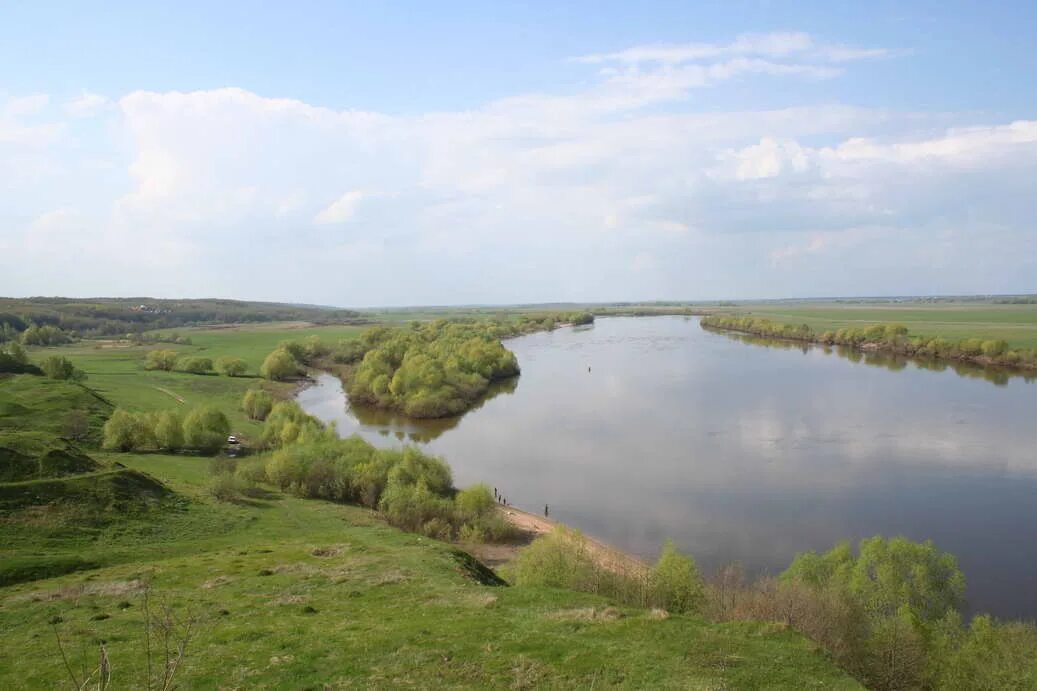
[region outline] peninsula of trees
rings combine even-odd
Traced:
[[[945,338],[910,334],[906,326],[898,324],[876,324],[865,327],[854,327],[818,332],[806,324],[795,325],[752,316],[712,315],[701,318],[701,327],[731,331],[758,336],[829,345],[837,345],[864,351],[880,351],[910,356],[925,357],[1021,369],[1037,369],[1037,349],[1010,348],[1006,341],[998,339],[965,338],[955,342]]]

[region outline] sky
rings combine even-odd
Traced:
[[[371,306],[1037,292],[1037,5],[1030,2],[531,2],[61,3],[0,1],[0,295],[222,297],[358,307]]]

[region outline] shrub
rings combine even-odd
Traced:
[[[458,512],[461,517],[468,520],[475,519],[492,512],[496,511],[497,504],[489,487],[484,484],[476,484],[458,492],[455,498],[455,504]]]
[[[250,419],[264,421],[270,413],[273,406],[273,399],[270,394],[260,389],[249,389],[245,394],[242,401],[242,409]]]
[[[211,359],[202,357],[190,357],[180,363],[180,369],[185,372],[193,374],[207,374],[213,371],[213,363]]]
[[[164,349],[162,350],[153,350],[148,352],[145,359],[145,369],[150,370],[156,370],[171,371],[175,368],[179,356],[177,351],[173,350]]]
[[[124,451],[140,450],[155,447],[155,439],[152,425],[147,414],[134,413],[120,408],[114,411],[104,425],[102,432],[102,447],[107,450]]]
[[[671,539],[666,541],[660,556],[652,570],[649,579],[652,604],[671,612],[680,613],[696,611],[702,606],[704,598],[704,584],[694,561],[691,557],[679,553]]]
[[[287,349],[280,347],[268,355],[260,367],[260,374],[265,378],[271,380],[278,381],[297,376],[300,370],[299,363]]]
[[[72,362],[64,357],[53,355],[46,358],[40,363],[40,367],[46,376],[52,379],[81,381],[87,377],[82,370],[75,368]]]
[[[162,411],[157,416],[154,423],[154,436],[158,448],[170,451],[178,451],[184,446],[183,426],[179,416],[174,411]]]
[[[219,450],[225,443],[230,430],[229,422],[224,414],[214,406],[206,406],[193,409],[188,415],[183,422],[184,443],[187,448],[195,449],[207,453],[213,453]]]
[[[244,374],[247,370],[247,364],[243,359],[234,357],[224,357],[216,361],[216,366],[219,371],[227,376],[234,377],[238,377]]]
[[[245,487],[241,480],[233,474],[229,473],[219,473],[214,476],[210,482],[209,489],[210,494],[219,501],[232,502],[240,499]]]

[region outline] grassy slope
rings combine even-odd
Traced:
[[[879,323],[898,323],[906,325],[911,334],[941,336],[955,341],[964,338],[1004,339],[1012,347],[1037,348],[1037,305],[1006,305],[963,303],[947,303],[933,304],[915,303],[871,305],[844,305],[829,303],[763,304],[745,305],[728,311],[737,312],[749,312],[778,321],[797,324],[804,323],[819,331]]]
[[[185,687],[303,688],[321,683],[391,687],[457,685],[584,688],[593,684],[664,688],[857,687],[800,636],[771,624],[712,624],[690,617],[655,618],[642,610],[611,610],[601,598],[564,591],[486,586],[476,582],[454,557],[452,547],[390,528],[366,510],[274,494],[249,506],[217,504],[204,494],[204,462],[186,456],[119,456],[128,465],[164,479],[186,502],[182,510],[154,517],[151,530],[110,528],[91,541],[69,539],[67,550],[101,559],[107,550],[127,557],[121,565],[0,589],[0,688],[34,688],[56,685],[64,675],[48,621],[61,616],[59,630],[75,660],[94,660],[89,641],[106,639],[119,686],[132,686],[141,667],[139,578],[152,579],[154,599],[200,614],[203,624],[179,683]]]

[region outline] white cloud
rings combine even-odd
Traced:
[[[1037,171],[1037,121],[946,128],[947,119],[830,104],[755,111],[709,112],[688,97],[693,91],[750,73],[773,79],[837,77],[851,54],[799,33],[742,37],[728,44],[656,47],[586,58],[604,68],[590,84],[570,93],[515,95],[469,110],[400,116],[327,108],[232,88],[187,92],[132,92],[107,106],[94,100],[113,140],[81,143],[93,123],[54,118],[45,98],[0,105],[0,246],[0,293],[113,293],[116,274],[129,293],[185,294],[187,285],[206,294],[289,299],[349,305],[673,297],[739,297],[826,292],[910,292],[967,272],[947,270],[982,261],[1000,269],[968,274],[968,280],[1023,287],[1037,249],[1032,223],[1037,204],[1030,187]],[[244,277],[265,272],[281,277],[276,287],[258,286]],[[83,157],[106,148],[111,175]],[[50,273],[27,271],[46,249]],[[874,277],[875,263],[888,267],[886,276]]]
[[[109,100],[105,97],[96,93],[83,92],[80,96],[66,101],[64,105],[65,112],[74,117],[88,117],[96,115],[110,104]]]
[[[352,190],[344,194],[331,204],[316,215],[314,222],[318,224],[334,224],[346,222],[353,218],[360,202],[369,197],[369,194],[361,190]]]
[[[576,57],[574,61],[589,64],[605,64],[614,63],[632,65],[647,63],[657,63],[673,65],[733,56],[756,56],[775,59],[794,57],[811,60],[838,62],[893,56],[894,52],[884,48],[859,48],[834,44],[819,43],[808,34],[800,32],[774,32],[765,34],[743,34],[730,43],[699,43],[643,45],[609,53],[592,54]]]

